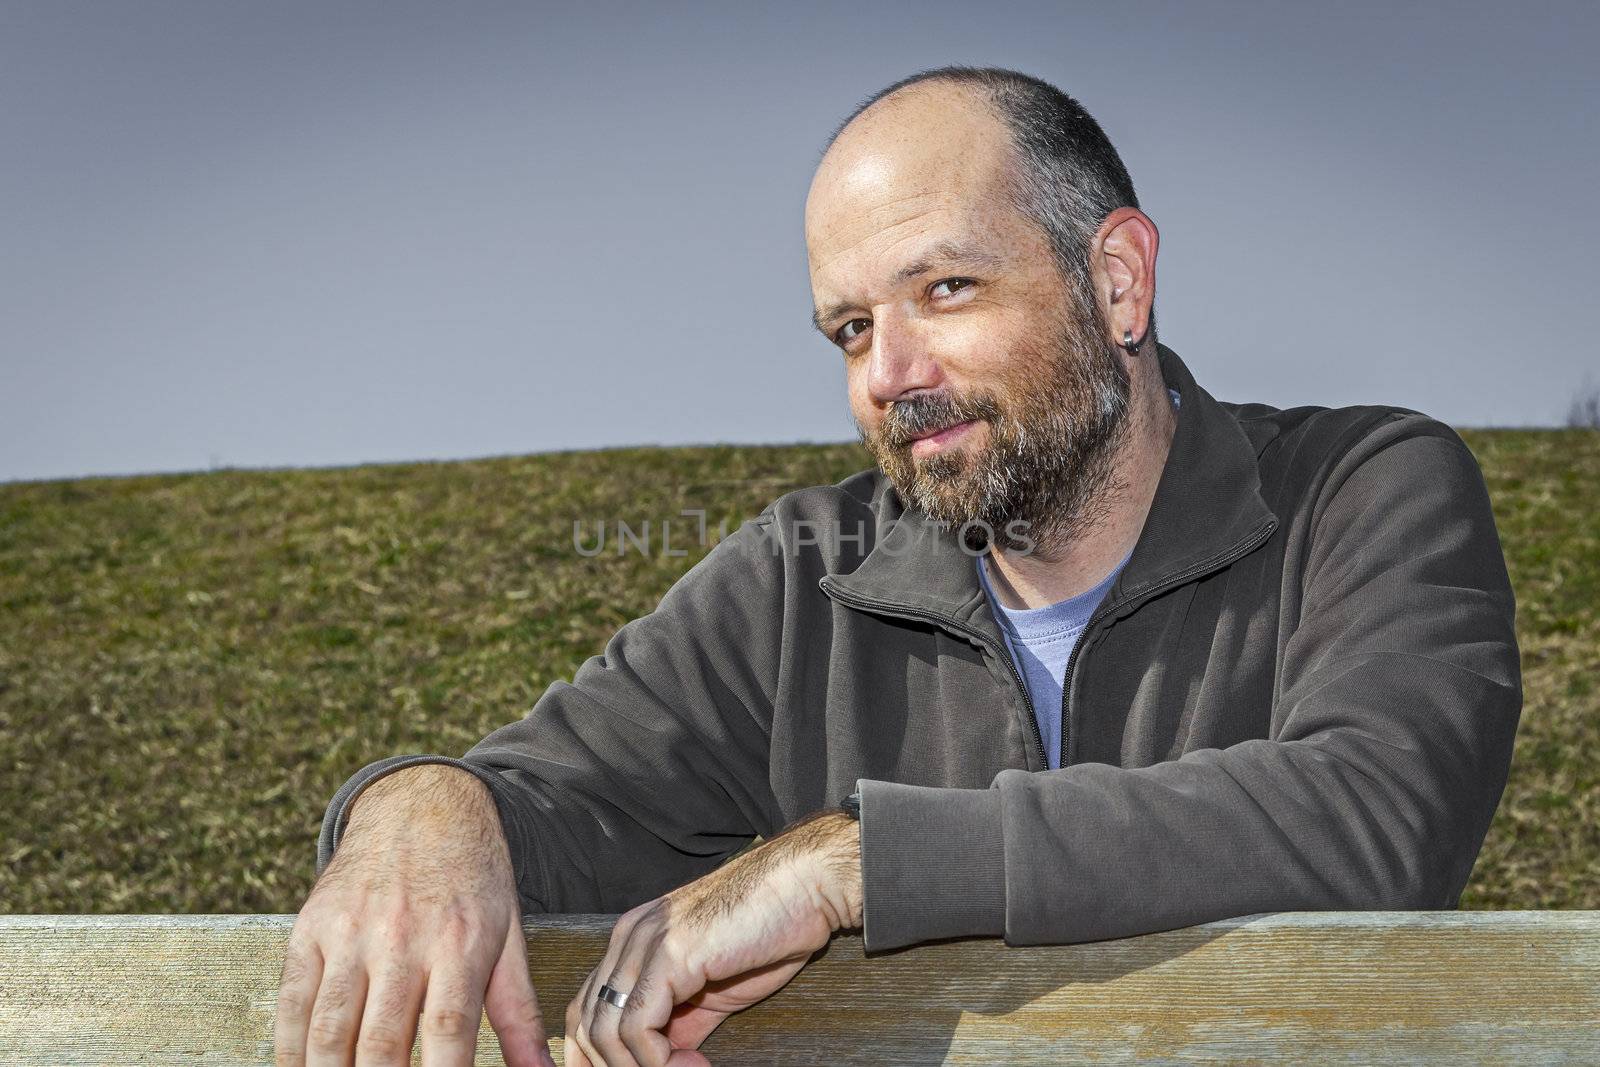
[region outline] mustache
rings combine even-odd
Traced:
[[[999,416],[1000,408],[993,396],[988,394],[963,395],[946,393],[921,394],[894,403],[884,418],[879,431],[880,440],[891,448],[908,448],[915,439],[966,421],[991,421]]]

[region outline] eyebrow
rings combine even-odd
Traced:
[[[993,269],[1003,265],[1000,257],[983,249],[946,240],[933,246],[912,262],[903,267],[894,274],[890,284],[897,286],[929,272],[937,267],[958,263],[972,264]],[[812,324],[817,330],[826,334],[824,324],[856,306],[853,302],[841,301],[821,311],[814,310]]]

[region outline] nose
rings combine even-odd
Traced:
[[[937,388],[943,381],[942,371],[927,338],[912,320],[889,313],[874,320],[867,369],[867,386],[874,404],[887,405],[916,390]]]

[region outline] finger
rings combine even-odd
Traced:
[[[607,983],[628,996],[621,1008],[597,998],[594,1008],[595,1015],[589,1031],[590,1040],[611,1067],[661,1067],[670,1052],[670,1043],[660,1031],[670,1017],[671,995],[662,980],[662,971],[671,968],[661,949],[661,925],[647,918],[634,928],[632,935],[622,946]],[[656,1010],[664,993],[668,1002],[664,1010]]]
[[[616,1038],[629,1056],[624,1063],[630,1067],[664,1067],[672,1052],[672,1044],[663,1031],[670,1018],[672,995],[662,974],[661,955],[656,953],[633,982],[632,990],[624,1007],[617,1010]]]
[[[555,1067],[548,1049],[547,1037],[537,996],[529,972],[525,937],[520,922],[512,922],[504,948],[491,975],[485,999],[485,1006],[490,1022],[497,1034],[507,1067]]]
[[[566,1035],[595,1067],[620,1067],[620,1064],[610,1064],[592,1042],[592,1030],[595,1024],[597,1009],[616,1011],[615,1006],[600,1001],[598,995],[601,985],[608,984],[620,955],[629,939],[638,919],[649,908],[649,904],[639,906],[620,916],[614,925],[608,941],[607,949],[600,962],[588,975],[583,985],[568,1006]],[[620,984],[612,987],[624,992],[628,987]]]
[[[666,1067],[712,1067],[709,1059],[696,1050],[679,1048],[673,1051],[666,1062]]]
[[[600,984],[599,970],[590,971],[580,988],[568,1005],[565,1015],[564,1058],[567,1064],[579,1067],[603,1067],[603,1062],[588,1041],[587,1032],[588,1020],[585,1014],[587,1006],[594,1000]]]
[[[427,991],[420,1020],[421,1042],[421,1061],[424,1067],[472,1067],[483,1010],[482,993],[470,979],[469,973],[456,962],[441,965],[427,976]]]
[[[662,984],[646,982],[643,977],[658,953],[667,924],[668,902],[662,897],[629,911],[627,937],[613,940],[614,958],[603,964],[609,986],[627,995],[623,1008],[597,998],[592,1007],[594,1020],[589,1027],[589,1040],[607,1061],[608,1067],[638,1067],[664,1063],[672,1045],[658,1032],[648,1035],[647,1030],[659,1031],[668,1021],[672,1004],[671,991]],[[630,1040],[622,1035],[625,1019],[632,1035]],[[643,1012],[648,997],[655,1010]],[[664,994],[666,1002],[664,1007],[658,1002]]]
[[[588,1043],[595,1051],[598,1060],[608,1067],[641,1067],[633,1052],[621,1038],[619,1026],[622,1009],[596,998],[586,1032]],[[620,971],[612,974],[609,984],[619,991],[630,990],[627,1003],[631,1004],[633,980]]]
[[[594,1067],[593,1063],[583,1052],[570,1033],[563,1036],[563,1060],[565,1067]]]
[[[663,1031],[675,1049],[698,1049],[710,1034],[727,1018],[729,1013],[706,1008],[688,1001],[674,1006],[671,1018]]]
[[[409,1065],[417,1028],[419,1012],[425,991],[425,978],[420,968],[401,962],[388,969],[371,981],[356,1043],[355,1067],[405,1067]]]
[[[367,972],[357,956],[327,958],[310,1019],[307,1034],[306,1067],[347,1067],[351,1064],[367,989]]]
[[[285,954],[274,1021],[275,1064],[279,1067],[303,1067],[305,1062],[308,1027],[323,970],[324,962],[320,948],[313,943],[291,943]]]

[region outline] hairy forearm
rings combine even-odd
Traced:
[[[856,929],[862,926],[863,904],[860,845],[860,822],[837,809],[829,809],[798,820],[765,846],[778,849],[780,855],[795,859],[811,878],[821,904],[835,929]]]
[[[389,773],[363,789],[347,809],[343,842],[374,831],[403,825],[424,827],[492,824],[496,830],[500,828],[499,815],[492,795],[482,781],[469,772],[444,764],[421,764]]]
[[[822,920],[828,932],[861,927],[863,912],[863,894],[859,854],[859,823],[835,808],[807,815],[757,847],[735,857],[716,870],[671,892],[672,911],[679,921],[701,929],[739,912],[753,901],[771,900],[774,885],[783,887],[783,892],[801,889],[813,914]]]

